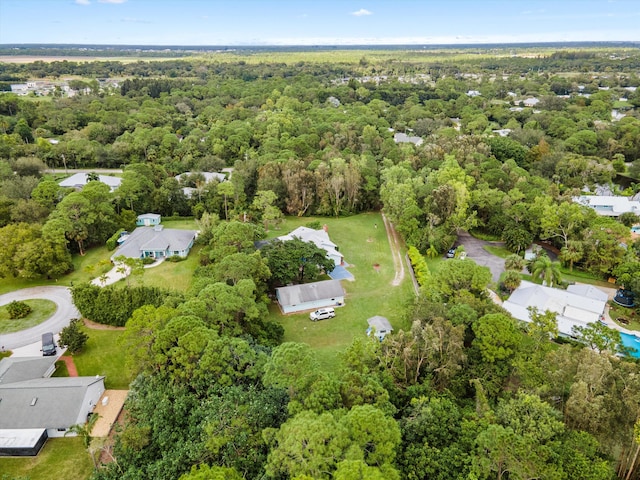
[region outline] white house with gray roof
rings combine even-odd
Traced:
[[[81,172],[73,175],[59,182],[60,187],[73,188],[80,191],[89,181],[89,173]],[[122,178],[118,177],[103,175],[98,175],[98,181],[104,183],[110,187],[111,192],[115,191],[122,183]]]
[[[574,336],[573,328],[579,326],[585,326],[590,323],[599,321],[604,313],[607,300],[607,296],[598,291],[593,291],[588,288],[578,288],[570,290],[564,290],[543,286],[522,280],[520,285],[502,305],[514,318],[527,322],[531,322],[529,308],[534,307],[540,312],[550,311],[556,314],[559,333],[566,336]]]
[[[53,371],[56,357],[41,358],[37,357],[14,358],[10,357],[0,360],[0,456],[15,455],[36,455],[45,442],[47,438],[64,436],[73,425],[84,424],[105,391],[103,376],[87,377],[71,377],[49,378]]]
[[[327,280],[318,282],[282,287],[276,289],[276,297],[279,303],[283,313],[294,313],[326,307],[343,306],[345,293],[339,280]]]
[[[123,242],[111,257],[112,262],[119,256],[123,256],[129,258],[154,258],[158,259],[174,256],[187,257],[198,233],[194,230],[167,229],[161,224],[150,227],[139,227],[125,237]]]
[[[640,216],[640,201],[634,200],[630,197],[618,196],[611,196],[605,195],[601,196],[597,195],[584,195],[572,198],[574,202],[591,208],[596,211],[599,215],[604,216],[617,217],[624,213],[630,212]]]
[[[301,226],[286,235],[278,237],[279,240],[284,241],[288,241],[297,238],[305,242],[313,242],[317,247],[326,251],[326,256],[334,261],[336,266],[343,264],[344,257],[338,250],[338,246],[330,240],[328,232],[325,228],[318,230],[312,229],[307,227]]]

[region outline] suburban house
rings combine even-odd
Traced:
[[[189,177],[196,175],[204,177],[204,184],[208,184],[214,181],[220,183],[224,182],[227,178],[223,173],[211,172],[185,172],[174,177],[179,181],[177,182],[183,183],[189,179]],[[193,194],[197,191],[197,188],[191,187],[183,187],[182,190],[186,198],[192,198]]]
[[[146,213],[148,214],[142,214],[137,216],[136,223],[137,226],[155,226],[161,223],[161,214]]]
[[[319,248],[323,249],[327,252],[326,256],[334,261],[336,266],[342,265],[344,261],[344,257],[338,250],[337,245],[330,240],[326,226],[322,228],[324,229],[316,230],[306,227],[299,227],[287,235],[277,237],[281,241],[288,241],[297,238],[305,242],[312,242]]]
[[[419,146],[423,144],[424,140],[420,137],[416,136],[409,136],[404,133],[395,133],[394,135],[394,139],[395,143],[411,143],[415,145],[415,146]]]
[[[615,196],[582,195],[582,196],[572,198],[574,202],[594,209],[599,215],[606,216],[617,217],[626,212],[631,212],[640,215],[640,201],[634,200],[630,197]]]
[[[60,187],[74,188],[75,189],[80,190],[90,181],[88,173],[80,172],[82,173],[77,173],[59,182]],[[122,184],[122,178],[118,177],[103,175],[98,175],[98,180],[103,183],[107,184],[112,192],[116,190]]]
[[[0,361],[0,456],[18,456],[37,455],[47,438],[64,436],[73,425],[84,424],[105,391],[103,376],[83,377],[49,378],[55,369],[56,357],[8,357]]]
[[[325,280],[325,281],[282,287],[276,289],[276,297],[283,313],[294,313],[326,307],[343,306],[345,293],[339,280]]]
[[[526,322],[530,322],[530,313],[528,308],[535,307],[539,312],[550,311],[556,313],[559,334],[566,336],[574,336],[573,327],[586,325],[600,320],[604,313],[608,296],[599,290],[580,285],[567,290],[557,289],[539,285],[524,280],[521,284],[501,306],[515,318]]]
[[[161,223],[154,226],[147,226],[139,227],[129,234],[122,237],[124,239],[116,251],[111,257],[112,261],[119,256],[123,256],[129,258],[164,258],[174,256],[187,257],[198,233],[194,230],[166,229]]]
[[[539,99],[534,97],[531,97],[526,99],[522,102],[525,107],[535,107],[540,101]]]

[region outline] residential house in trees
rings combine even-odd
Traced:
[[[317,230],[306,227],[298,227],[287,235],[278,237],[279,240],[284,241],[292,240],[294,238],[298,238],[305,242],[313,242],[317,247],[327,251],[326,256],[334,261],[335,266],[341,266],[344,262],[344,257],[338,250],[338,246],[330,240],[327,227],[325,225],[322,229]]]
[[[0,456],[32,456],[37,454],[48,438],[65,436],[74,425],[83,424],[99,402],[105,390],[104,376],[86,377],[71,377],[49,378],[55,369],[56,357],[10,357],[0,360]]]
[[[151,258],[160,259],[174,256],[187,257],[192,247],[197,236],[197,231],[193,230],[169,229],[165,229],[162,223],[154,226],[147,226],[139,227],[129,234],[121,237],[121,244],[116,251],[111,257],[112,261],[121,256],[128,258]]]
[[[630,212],[640,216],[640,201],[634,200],[630,197],[603,195],[605,196],[593,195],[583,195],[573,198],[573,202],[592,208],[600,215],[604,216],[617,217],[624,213]]]
[[[80,191],[91,179],[91,174],[82,172],[73,175],[59,182],[60,187],[73,188]],[[103,175],[97,175],[99,181],[106,184],[110,187],[111,192],[115,191],[122,183],[122,178],[118,177]]]
[[[137,216],[136,223],[137,226],[155,226],[161,223],[161,214],[145,213],[147,214],[142,214]]]
[[[276,289],[276,297],[283,313],[294,313],[321,308],[328,307],[343,306],[345,293],[339,280],[327,280],[305,284],[287,286]]]
[[[215,181],[219,183],[225,182],[227,178],[224,173],[212,172],[185,172],[174,177],[181,183],[185,182],[189,177],[197,175],[203,177],[205,185]],[[187,186],[182,188],[185,197],[190,198],[197,192],[197,188]]]

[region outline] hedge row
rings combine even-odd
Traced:
[[[140,286],[125,288],[111,286],[101,287],[86,283],[72,287],[72,297],[75,304],[82,316],[98,323],[115,326],[123,326],[135,310],[145,305],[152,305],[159,308],[170,293],[156,287]]]
[[[430,272],[427,264],[424,258],[420,253],[416,247],[410,246],[408,249],[408,255],[417,281],[420,286],[422,286],[426,284],[430,277]]]

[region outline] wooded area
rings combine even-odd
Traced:
[[[198,220],[200,264],[186,293],[143,287],[74,285],[74,300],[84,317],[126,327],[122,346],[134,378],[126,407],[126,420],[111,452],[115,460],[94,470],[93,479],[203,479],[207,478],[338,479],[632,479],[640,477],[640,375],[638,360],[619,355],[617,341],[596,349],[559,336],[554,314],[533,311],[531,324],[518,322],[491,299],[486,290],[492,282],[490,271],[468,259],[450,259],[431,272],[425,260],[442,255],[454,246],[459,230],[502,241],[517,256],[506,269],[521,272],[519,259],[534,241],[548,245],[565,267],[601,281],[613,278],[640,297],[640,242],[632,239],[630,227],[640,220],[634,213],[611,217],[574,202],[573,197],[598,190],[629,197],[640,192],[640,52],[636,49],[563,49],[510,57],[508,50],[475,56],[468,52],[342,52],[335,63],[305,62],[303,53],[289,53],[286,61],[270,62],[269,53],[255,53],[245,59],[202,56],[162,61],[0,63],[0,82],[76,82],[73,97],[60,87],[47,96],[0,94],[0,278],[59,278],[73,269],[73,256],[104,244],[120,230],[133,231],[137,215],[149,212]],[[283,326],[266,319],[274,287],[315,279],[321,272],[304,263],[320,253],[293,243],[257,249],[255,244],[283,215],[340,217],[382,209],[407,244],[421,290],[404,315],[409,328],[384,338],[355,338],[330,370],[321,367],[314,350],[306,344],[283,342]],[[94,174],[80,191],[59,187],[58,181],[66,169],[122,169],[120,186],[113,191]],[[551,262],[531,273],[553,282]],[[520,275],[504,276],[502,286],[511,291],[520,283]],[[200,172],[223,172],[227,179],[208,182]],[[584,338],[617,334],[607,329],[583,332]]]

